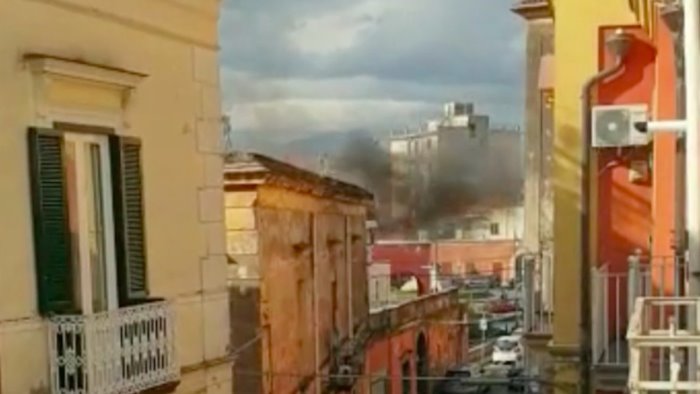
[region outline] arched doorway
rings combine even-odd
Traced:
[[[417,394],[429,394],[430,382],[427,378],[429,375],[429,370],[428,347],[427,340],[425,335],[422,331],[417,337],[416,346],[416,358]]]

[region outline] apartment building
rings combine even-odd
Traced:
[[[525,153],[524,209],[522,243],[521,272],[524,276],[523,284],[527,297],[524,301],[527,311],[524,330],[525,364],[531,373],[547,374],[541,367],[550,364],[547,346],[551,338],[552,296],[553,210],[553,185],[552,181],[554,85],[554,29],[551,4],[546,0],[523,0],[515,3],[510,10],[525,20],[525,109],[524,149]]]
[[[417,130],[411,130],[393,134],[389,143],[389,150],[391,157],[393,177],[392,192],[392,217],[396,219],[411,218],[417,214],[411,210],[419,203],[424,190],[430,188],[430,177],[439,170],[439,166],[452,165],[462,155],[467,154],[464,149],[471,147],[470,153],[487,144],[489,128],[489,116],[474,113],[474,104],[453,102],[445,104],[443,118],[429,121]]]
[[[637,126],[625,128],[619,119],[631,119],[626,114],[636,113],[652,121],[683,118],[681,99],[682,74],[678,69],[680,19],[677,4],[647,1],[573,2],[523,0],[515,7],[522,15],[535,8],[552,20],[554,40],[553,127],[555,131],[552,143],[553,223],[553,279],[541,278],[553,287],[553,310],[543,317],[550,326],[547,365],[558,391],[566,392],[566,387],[609,392],[622,392],[628,387],[638,391],[640,380],[667,380],[674,375],[667,370],[679,353],[656,348],[644,357],[638,348],[628,352],[628,339],[635,343],[650,330],[665,328],[668,336],[671,320],[681,324],[685,319],[672,313],[690,306],[650,306],[635,300],[639,297],[684,296],[690,282],[684,256],[683,191],[683,143],[671,129],[640,136]],[[531,276],[526,307],[530,313],[539,311],[536,278]],[[618,132],[627,137],[616,142],[606,139]],[[644,327],[646,322],[658,320],[653,327]]]
[[[2,259],[0,318],[0,393],[132,393],[153,390],[184,393],[229,393],[231,381],[224,239],[217,23],[220,3],[216,0],[182,1],[7,0],[0,3],[0,85],[0,166]]]
[[[366,219],[373,206],[373,196],[359,187],[310,172],[262,155],[237,153],[228,158],[225,169],[227,244],[229,259],[228,277],[230,286],[232,345],[237,355],[234,371],[234,394],[310,392],[341,392],[356,385],[355,379],[325,379],[324,376],[341,374],[349,371],[358,375],[361,370],[369,310],[369,299],[366,244],[367,240]]]

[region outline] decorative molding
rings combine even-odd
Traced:
[[[552,6],[549,0],[520,0],[515,5],[511,7],[511,11],[528,20],[534,20],[552,18],[553,14]]]
[[[52,75],[77,79],[109,85],[124,89],[134,89],[147,75],[147,74],[126,70],[104,65],[93,64],[79,60],[74,60],[62,58],[54,56],[39,54],[28,54],[23,57],[24,61],[33,72],[48,75]]]

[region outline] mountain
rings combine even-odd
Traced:
[[[315,160],[323,155],[333,156],[352,140],[367,137],[382,139],[388,137],[390,133],[379,133],[361,129],[355,129],[341,132],[318,132],[288,141],[281,140],[277,141],[271,138],[272,133],[244,131],[236,131],[231,133],[233,150],[253,151],[283,159],[287,157],[303,157],[310,160]]]

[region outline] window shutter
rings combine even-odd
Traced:
[[[119,296],[120,305],[125,306],[146,302],[148,295],[143,196],[143,189],[141,161],[141,144],[139,139],[135,138],[112,135],[110,139],[110,145],[112,169],[115,239],[117,263]]]
[[[63,139],[60,133],[52,130],[31,128],[28,134],[34,236],[36,273],[39,311],[44,315],[76,312],[73,296],[71,253],[71,239],[68,218],[67,195],[63,156],[64,152]]]

